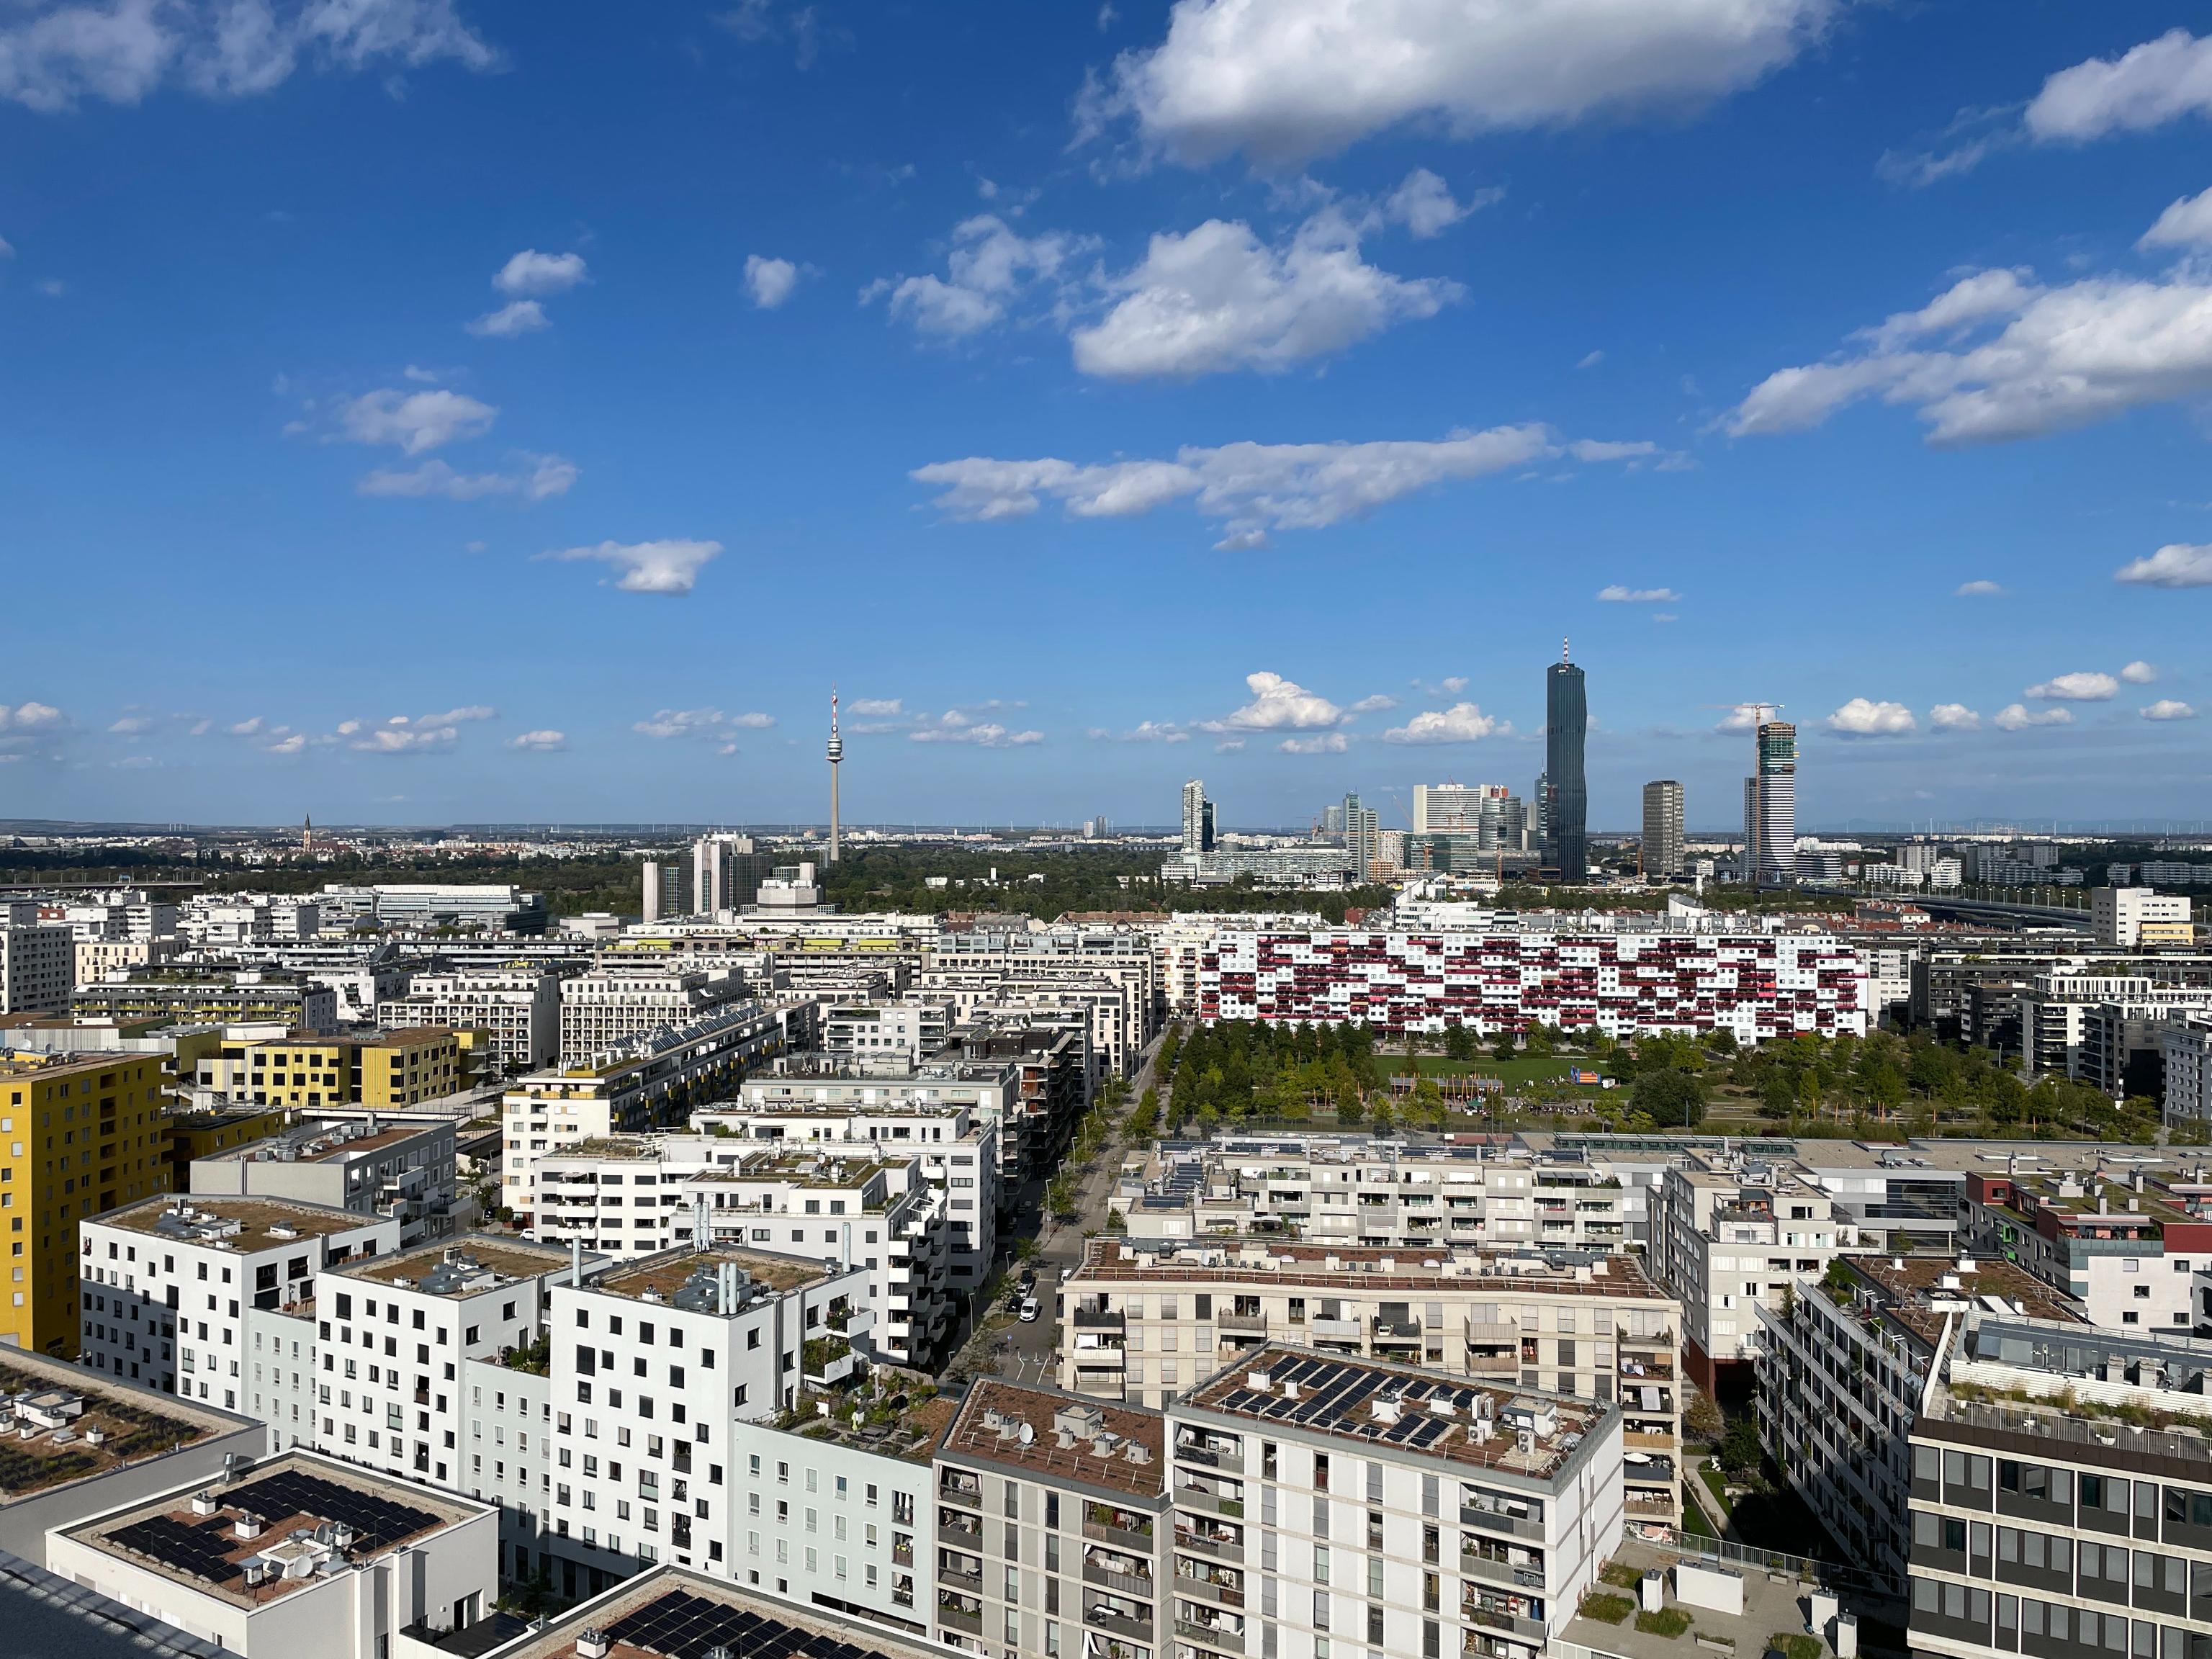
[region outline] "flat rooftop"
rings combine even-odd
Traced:
[[[939,1447],[945,1454],[1024,1470],[1050,1481],[1075,1480],[1148,1498],[1163,1497],[1168,1482],[1164,1417],[1053,1389],[1024,1386],[995,1378],[980,1378],[971,1385]],[[1141,1448],[1142,1461],[1132,1461],[1129,1448]]]
[[[856,1426],[836,1416],[817,1417],[793,1431],[804,1437],[903,1459],[927,1468],[961,1401],[953,1396],[939,1395],[903,1407],[891,1423]]]
[[[641,1298],[651,1294],[669,1301],[699,1273],[728,1264],[740,1267],[754,1284],[776,1293],[789,1292],[825,1280],[833,1270],[813,1260],[719,1244],[705,1250],[681,1248],[628,1262],[605,1271],[591,1279],[590,1287],[606,1293]]]
[[[1768,1651],[1773,1634],[1803,1632],[1806,1615],[1800,1603],[1816,1586],[1748,1565],[1725,1569],[1741,1574],[1743,1613],[1735,1616],[1678,1601],[1673,1572],[1669,1571],[1664,1590],[1666,1606],[1680,1607],[1692,1620],[1689,1632],[1674,1638],[1638,1630],[1632,1612],[1613,1625],[1579,1613],[1560,1632],[1559,1641],[1621,1659],[1687,1659],[1720,1650],[1703,1645],[1705,1638],[1731,1643],[1739,1659],[1752,1659]],[[1682,1559],[1700,1565],[1696,1557],[1630,1540],[1613,1556],[1613,1563],[1639,1574],[1652,1568],[1668,1569]],[[1635,1601],[1637,1590],[1601,1583],[1595,1588]]]
[[[1084,1261],[1071,1284],[1180,1279],[1254,1285],[1288,1285],[1330,1289],[1493,1289],[1513,1291],[1672,1301],[1646,1274],[1638,1259],[1626,1255],[1590,1256],[1587,1263],[1566,1257],[1397,1247],[1232,1242],[1149,1249],[1114,1237],[1089,1240]]]
[[[209,1162],[292,1162],[311,1164],[345,1162],[374,1154],[451,1126],[413,1121],[367,1133],[365,1119],[343,1121],[307,1131],[295,1129],[210,1154]],[[348,1134],[343,1133],[358,1121],[362,1132]]]
[[[1245,1357],[1181,1397],[1182,1405],[1272,1428],[1293,1427],[1364,1447],[1383,1446],[1457,1463],[1542,1480],[1562,1469],[1589,1435],[1601,1429],[1614,1408],[1607,1404],[1523,1389],[1492,1389],[1450,1375],[1270,1344]],[[1527,1449],[1521,1443],[1524,1428],[1532,1434]]]
[[[375,1218],[332,1207],[278,1199],[200,1194],[150,1199],[97,1218],[99,1224],[180,1243],[228,1247],[244,1253],[275,1248],[300,1238],[328,1237],[374,1224]]]
[[[947,1650],[937,1643],[823,1613],[808,1607],[684,1569],[662,1566],[576,1607],[538,1631],[486,1655],[483,1659],[572,1659],[580,1634],[592,1630],[610,1638],[607,1659],[696,1659],[718,1645],[743,1656],[775,1655],[779,1659],[943,1659]]]
[[[2078,1324],[2086,1323],[2084,1314],[2069,1299],[2059,1296],[2049,1285],[2014,1263],[1998,1260],[1975,1259],[1970,1270],[1962,1271],[1959,1261],[1945,1256],[1849,1256],[1848,1265],[1895,1299],[1888,1311],[1931,1345],[1939,1340],[1945,1311],[1958,1310],[1993,1311],[1988,1298],[1996,1297],[2029,1317]]]
[[[435,1295],[456,1297],[534,1277],[569,1266],[570,1253],[558,1247],[472,1232],[453,1241],[443,1241],[384,1257],[341,1267],[336,1270],[349,1277]]]
[[[368,1561],[486,1512],[484,1505],[331,1460],[295,1451],[258,1466],[236,1482],[179,1491],[66,1529],[64,1535],[234,1605],[258,1609],[322,1578],[321,1564]]]
[[[250,1423],[161,1394],[117,1383],[72,1364],[10,1349],[0,1362],[0,1389],[10,1401],[0,1427],[0,1504],[13,1502],[208,1439],[249,1428]]]

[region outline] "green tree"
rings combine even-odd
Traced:
[[[1636,1079],[1630,1093],[1633,1109],[1649,1115],[1655,1123],[1663,1127],[1693,1127],[1703,1120],[1705,1104],[1705,1091],[1700,1079],[1691,1073],[1672,1068],[1646,1072]]]
[[[1761,1456],[1761,1444],[1755,1420],[1747,1414],[1730,1419],[1721,1440],[1717,1458],[1723,1469],[1732,1474],[1741,1474],[1757,1468]]]

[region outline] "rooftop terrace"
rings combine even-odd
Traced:
[[[2075,1304],[2017,1265],[2004,1261],[1919,1255],[1896,1257],[1853,1255],[1845,1259],[1850,1267],[1892,1300],[1887,1312],[1932,1346],[1940,1337],[1944,1315],[1972,1309],[1993,1311],[1992,1297],[2031,1317],[2081,1324],[2085,1317]]]
[[[246,1423],[145,1390],[108,1382],[64,1362],[17,1353],[0,1364],[0,1502],[11,1502],[248,1426]]]
[[[201,1194],[151,1199],[97,1218],[101,1224],[175,1241],[250,1252],[276,1248],[302,1238],[325,1237],[374,1224],[374,1218],[349,1211],[279,1199]]]
[[[1557,1474],[1590,1435],[1601,1431],[1614,1411],[1608,1404],[1525,1390],[1492,1389],[1440,1373],[1268,1344],[1182,1396],[1183,1405],[1273,1428],[1287,1428],[1540,1480]]]
[[[569,1253],[551,1245],[541,1246],[488,1234],[472,1233],[452,1242],[442,1242],[337,1269],[349,1277],[444,1297],[471,1295],[568,1267]]]
[[[1074,1282],[1120,1282],[1183,1279],[1223,1283],[1306,1285],[1328,1289],[1480,1289],[1671,1301],[1632,1256],[1560,1252],[1537,1254],[1447,1250],[1425,1252],[1415,1247],[1302,1244],[1254,1241],[1230,1244],[1133,1245],[1113,1237],[1090,1240]]]
[[[941,1444],[943,1453],[1016,1468],[1050,1483],[1071,1480],[1144,1498],[1159,1498],[1166,1488],[1165,1420],[1162,1413],[1125,1408],[1048,1389],[1028,1387],[994,1378],[981,1378],[972,1384]]]
[[[836,1270],[811,1259],[729,1246],[717,1246],[702,1251],[684,1246],[609,1269],[590,1280],[591,1289],[629,1297],[673,1301],[702,1271],[710,1274],[725,1265],[737,1267],[750,1283],[773,1293],[787,1293],[823,1282]]]

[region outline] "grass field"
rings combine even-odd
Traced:
[[[1441,1078],[1473,1075],[1501,1079],[1510,1088],[1518,1088],[1534,1083],[1563,1081],[1568,1071],[1577,1066],[1595,1070],[1587,1060],[1523,1057],[1501,1061],[1489,1056],[1472,1063],[1429,1056],[1418,1056],[1417,1060],[1419,1074]],[[1403,1075],[1403,1055],[1390,1055],[1386,1051],[1383,1056],[1394,1074]],[[1584,1085],[1586,1092],[1595,1095],[1600,1091],[1595,1085]]]

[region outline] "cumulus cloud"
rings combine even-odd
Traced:
[[[1176,723],[1146,720],[1129,730],[1117,732],[1106,728],[1090,728],[1085,735],[1092,739],[1123,743],[1148,743],[1176,744],[1190,741],[1190,732]]]
[[[996,721],[977,721],[959,709],[951,710],[908,732],[909,742],[957,744],[995,749],[1031,746],[1044,742],[1044,733],[1036,730],[1012,730]]]
[[[2139,709],[2141,718],[2155,721],[2192,720],[2197,712],[2187,702],[2173,699],[2161,699]]]
[[[587,274],[586,260],[575,252],[550,254],[527,248],[512,256],[491,280],[495,289],[509,296],[542,296],[568,291],[585,281]]]
[[[1399,700],[1393,696],[1377,693],[1364,697],[1348,706],[1347,714],[1355,716],[1395,708],[1398,705]]]
[[[757,308],[774,310],[782,305],[794,290],[799,276],[799,267],[792,261],[751,253],[745,261],[744,276],[747,289]]]
[[[2119,679],[2130,684],[2147,684],[2154,683],[2160,678],[2160,672],[2156,665],[2144,660],[2134,660],[2127,664],[2120,672]]]
[[[659,709],[651,718],[635,722],[632,730],[655,740],[694,739],[711,744],[720,754],[726,756],[738,753],[738,733],[773,727],[776,721],[765,713],[750,712],[730,714],[716,708],[690,709]]]
[[[1473,6],[1464,0],[1177,0],[1159,46],[1127,53],[1087,88],[1078,114],[1085,134],[1127,120],[1145,146],[1193,165],[1241,151],[1266,167],[1285,167],[1407,121],[1432,118],[1460,134],[1559,126],[1595,117],[1675,111],[1748,86],[1792,59],[1835,14],[1835,0],[1522,0]]]
[[[2137,244],[2146,249],[2166,247],[2195,247],[2212,244],[2212,188],[2192,197],[2180,198],[2170,204]]]
[[[620,573],[614,585],[623,592],[681,596],[693,592],[701,569],[724,550],[720,542],[683,539],[665,539],[626,544],[606,540],[598,544],[545,552],[538,557],[558,562],[592,561],[607,564]]]
[[[1619,584],[1612,584],[1600,590],[1595,596],[1600,602],[1643,604],[1649,603],[1679,604],[1681,595],[1669,587],[1632,588]]]
[[[1996,581],[1986,580],[1973,580],[1960,584],[1954,591],[1954,597],[1990,597],[2000,595],[2006,591]]]
[[[1343,708],[1276,673],[1263,671],[1247,675],[1245,681],[1251,701],[1220,720],[1200,723],[1200,729],[1210,732],[1257,731],[1314,731],[1336,726],[1352,718]]]
[[[2212,544],[2173,544],[2162,546],[2149,556],[2136,559],[2115,572],[2113,579],[2120,582],[2176,589],[2212,586]]]
[[[12,707],[0,702],[0,732],[23,733],[54,729],[66,724],[66,718],[58,707],[35,701],[27,701]]]
[[[1937,705],[1930,710],[1929,720],[1931,726],[1937,730],[1971,731],[1979,729],[1981,717],[1977,711],[1961,703],[1949,702]]]
[[[448,61],[480,72],[498,68],[501,55],[461,21],[453,0],[316,0],[316,3],[283,4],[270,0],[75,0],[74,3],[18,6],[0,32],[0,98],[42,112],[67,111],[87,100],[134,105],[167,84],[202,95],[228,99],[263,94],[283,83],[301,67],[330,72],[392,71]]]
[[[1425,168],[1415,168],[1382,204],[1382,215],[1390,222],[1401,225],[1417,239],[1431,239],[1478,210],[1504,198],[1504,190],[1493,187],[1477,191],[1464,203],[1455,200],[1443,178]]]
[[[1500,723],[1496,718],[1485,714],[1477,703],[1461,702],[1445,709],[1425,711],[1414,714],[1405,726],[1384,731],[1382,739],[1387,743],[1406,744],[1459,744],[1479,741],[1498,731]]]
[[[2039,726],[2069,725],[2073,720],[2072,711],[2062,707],[2031,712],[2020,703],[2012,703],[1998,712],[1993,722],[1998,729],[2012,732]]]
[[[465,325],[467,331],[480,337],[510,338],[550,328],[550,321],[541,302],[535,300],[518,300],[477,318]]]
[[[1070,516],[1086,519],[1140,516],[1164,505],[1188,499],[1205,517],[1227,521],[1231,538],[1244,548],[1261,544],[1269,529],[1312,529],[1334,525],[1438,484],[1482,478],[1540,461],[1637,461],[1660,453],[1650,443],[1594,444],[1565,441],[1547,426],[1530,424],[1454,433],[1443,440],[1273,445],[1242,442],[1214,447],[1186,447],[1172,459],[1081,464],[1053,458],[1015,461],[975,457],[924,465],[908,475],[921,484],[944,487],[933,503],[957,520],[985,522],[1030,515],[1047,496],[1060,501]]]
[[[448,750],[455,745],[459,733],[453,726],[428,726],[396,720],[390,724],[359,732],[349,739],[349,746],[356,751],[392,755]]]
[[[1738,436],[1814,427],[1849,404],[1870,397],[1914,407],[1936,445],[1960,445],[2040,436],[2093,423],[2136,408],[2194,398],[2212,390],[2212,278],[2186,265],[2151,280],[2100,275],[2057,288],[2036,288],[2014,272],[1980,272],[1963,279],[1922,311],[1899,314],[1856,337],[1865,349],[1821,363],[1780,369],[1757,386],[1724,422]],[[1937,330],[1948,334],[1942,347],[1926,337]]]
[[[581,475],[577,465],[558,456],[521,454],[516,457],[516,471],[465,475],[437,458],[410,471],[379,469],[366,475],[356,484],[358,494],[382,497],[436,497],[466,501],[494,496],[513,496],[525,502],[536,502],[565,495]]]
[[[2091,59],[2051,75],[2023,113],[2022,127],[2037,142],[2083,143],[2119,132],[2144,131],[2186,116],[2212,114],[2212,37],[2198,39],[2179,27],[2114,58]]]
[[[1243,222],[1211,219],[1185,234],[1156,233],[1139,264],[1107,282],[1111,305],[1102,319],[1071,331],[1074,365],[1080,372],[1108,379],[1189,378],[1239,369],[1275,374],[1340,351],[1400,322],[1429,318],[1464,293],[1457,283],[1442,279],[1404,279],[1367,262],[1360,252],[1358,228],[1349,216],[1332,205],[1307,219],[1284,244],[1270,246]]]
[[[1006,319],[1016,301],[1041,289],[1056,292],[1077,258],[1093,245],[1089,240],[1054,231],[1024,238],[996,215],[976,215],[954,227],[945,276],[930,274],[881,279],[861,290],[863,304],[888,295],[890,315],[909,322],[919,332],[946,337],[972,335]]]
[[[860,698],[850,701],[846,707],[853,715],[863,717],[897,717],[904,714],[902,698]]]
[[[1283,739],[1277,746],[1280,752],[1297,755],[1310,755],[1345,752],[1348,745],[1346,737],[1342,732],[1328,732]]]
[[[497,415],[496,408],[465,395],[443,389],[409,392],[385,387],[338,403],[335,410],[338,433],[345,439],[363,444],[395,446],[409,455],[420,454],[456,440],[475,438],[489,428]]]
[[[1762,714],[1762,706],[1753,704],[1739,704],[1731,708],[1714,727],[1715,732],[1727,733],[1748,732],[1755,730]]]
[[[2117,695],[2119,682],[2112,675],[2100,672],[2081,671],[2060,674],[2027,688],[2024,696],[2039,700],[2075,702],[2110,700]]]
[[[1855,696],[1832,712],[1825,720],[1828,730],[1847,736],[1872,736],[1900,735],[1916,731],[1917,723],[1911,711],[1902,703]]]
[[[523,732],[509,739],[506,746],[511,749],[532,752],[555,752],[567,749],[565,733],[558,730],[538,729]]]

